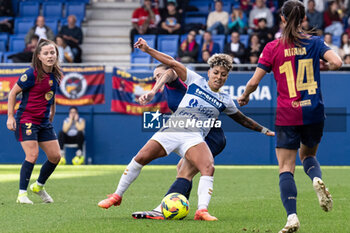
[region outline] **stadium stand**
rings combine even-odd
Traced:
[[[132,53],[131,54],[131,63],[141,64],[145,64],[147,66],[133,66],[132,65],[131,70],[135,71],[134,70],[142,71],[142,70],[146,71],[150,71],[150,67],[147,65],[151,63],[151,56],[147,54],[143,53],[138,53],[134,52]]]
[[[67,2],[65,5],[65,12],[66,16],[73,15],[75,15],[77,19],[82,20],[85,18],[85,3],[83,2]]]
[[[20,2],[19,5],[19,16],[22,17],[37,17],[39,14],[40,10],[40,6],[39,2],[35,1],[26,1],[24,2]]]
[[[240,42],[243,43],[246,48],[248,47],[250,35],[246,34],[240,34]],[[228,41],[226,42],[231,42],[231,35],[227,35],[226,40]]]
[[[0,37],[0,52],[6,52],[7,48],[6,50],[7,43],[5,42],[8,42],[4,39],[1,39]]]
[[[49,18],[45,19],[45,25],[51,28],[55,36],[56,34],[57,36],[58,30],[58,20],[53,18]]]
[[[141,37],[144,39],[151,48],[156,48],[156,37],[158,36],[154,35],[135,35],[134,38],[134,42],[135,44],[137,40]],[[137,54],[142,53],[144,53],[138,49],[135,49],[133,53]]]
[[[25,34],[29,31],[31,27],[33,27],[35,22],[35,18],[16,18],[14,24],[14,34]]]
[[[24,39],[24,35],[11,35],[9,39],[9,52],[20,52],[24,50],[25,46]]]
[[[177,52],[179,44],[179,35],[158,35],[157,42],[157,48],[158,50],[167,54],[173,57],[176,57]]]
[[[61,19],[62,17],[62,3],[60,2],[44,2],[42,5],[43,16],[47,19],[51,19],[52,18],[57,19]]]
[[[220,48],[220,52],[223,52],[224,47],[226,42],[226,38],[225,35],[212,35],[212,40],[217,43],[219,44]]]

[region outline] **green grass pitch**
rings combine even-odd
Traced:
[[[0,232],[68,232],[72,233],[81,232],[121,232],[125,233],[142,232],[188,233],[193,232],[278,232],[284,225],[286,221],[286,215],[279,196],[278,177],[278,168],[274,166],[216,166],[213,196],[209,208],[209,212],[219,218],[218,222],[193,221],[197,203],[197,194],[198,175],[195,179],[192,194],[190,198],[190,213],[183,221],[136,220],[131,217],[131,212],[151,209],[157,205],[175,178],[176,172],[175,166],[145,166],[139,177],[126,192],[121,206],[105,210],[97,207],[98,202],[114,191],[125,166],[59,166],[46,185],[46,189],[56,202],[52,204],[41,204],[39,197],[29,192],[29,197],[36,204],[32,205],[20,205],[16,203],[20,165],[0,165]],[[309,233],[331,233],[350,232],[350,167],[331,167],[323,166],[323,178],[334,198],[334,208],[330,213],[323,212],[319,206],[309,178],[305,175],[301,167],[297,167],[295,177],[298,190],[298,216],[301,223],[300,232]],[[31,179],[31,184],[38,176],[40,166],[36,166]]]

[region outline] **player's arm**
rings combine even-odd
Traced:
[[[135,48],[139,48],[143,52],[147,53],[160,62],[174,69],[178,76],[182,81],[186,81],[187,77],[187,71],[185,66],[170,56],[166,54],[160,52],[152,48],[150,48],[145,40],[141,38],[139,38],[137,42],[134,45]]]
[[[50,108],[50,113],[49,120],[52,124],[55,115],[56,109],[56,104],[55,97],[54,95],[53,103]]]
[[[239,111],[234,114],[228,116],[238,123],[247,128],[255,131],[260,132],[268,136],[275,136],[275,133],[267,128],[262,126],[258,123],[252,119],[246,116],[240,111]]]
[[[237,101],[240,106],[244,106],[244,105],[248,104],[250,94],[256,90],[262,78],[265,76],[266,72],[264,69],[257,67],[254,73],[252,78],[247,82],[245,90],[243,94],[239,97],[238,97]]]
[[[7,127],[8,129],[13,131],[16,130],[16,122],[14,116],[14,110],[16,102],[16,97],[22,90],[22,88],[16,83],[9,93],[8,102],[8,112]]]
[[[177,74],[172,69],[168,69],[162,74],[160,78],[157,79],[156,83],[150,92],[147,93],[140,96],[138,100],[141,105],[144,105],[148,103],[153,99],[155,95],[165,84],[173,81],[177,78]]]
[[[338,70],[342,65],[342,61],[338,54],[336,53],[332,50],[329,50],[325,52],[323,56],[325,60],[327,60],[329,64],[329,70]]]

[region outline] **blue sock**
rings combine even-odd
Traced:
[[[42,167],[40,171],[39,177],[37,181],[42,184],[46,184],[45,183],[49,177],[53,172],[55,169],[57,165],[52,163],[48,160],[42,165]]]
[[[304,159],[303,164],[304,170],[305,172],[311,179],[313,182],[314,177],[318,177],[322,179],[322,173],[320,167],[320,165],[316,158],[313,156],[311,156]]]
[[[287,213],[287,216],[291,214],[296,213],[296,206],[297,190],[294,179],[293,174],[289,172],[284,172],[280,174],[279,179],[280,193],[282,202]]]
[[[173,192],[179,193],[187,197],[186,195],[188,191],[192,186],[192,182],[184,178],[177,178],[176,180],[171,186],[165,196],[171,193],[175,193]]]
[[[25,160],[22,164],[22,166],[20,172],[20,178],[19,189],[22,190],[27,190],[27,189],[30,179],[34,166],[34,164],[29,162]]]
[[[190,184],[190,185],[185,195],[184,195],[187,199],[188,201],[189,199],[192,188],[192,183],[193,183],[191,179]]]

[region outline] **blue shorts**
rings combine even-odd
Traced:
[[[226,138],[222,129],[223,128],[212,128],[208,134],[205,139],[205,141],[210,149],[214,157],[221,153],[224,148],[225,148],[226,144]]]
[[[53,140],[57,140],[57,136],[55,132],[51,123],[48,123],[43,125],[39,125],[30,123],[26,123],[22,124],[21,123],[17,123],[15,134],[16,139],[20,142],[23,141],[34,140],[40,142]]]
[[[275,126],[276,140],[276,148],[295,149],[300,148],[300,143],[305,145],[310,148],[311,148],[319,144],[323,135],[324,121],[314,124],[305,125],[291,126]]]

